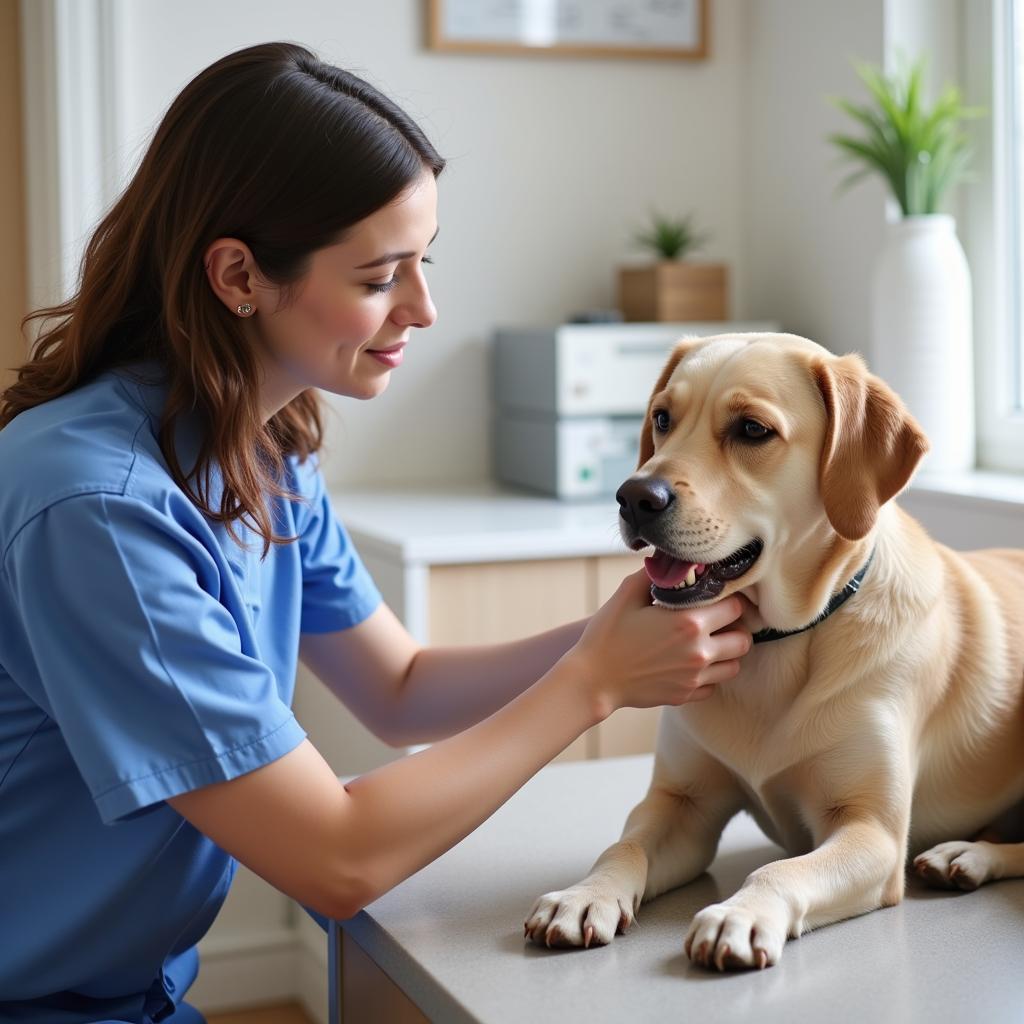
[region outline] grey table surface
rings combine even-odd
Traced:
[[[654,756],[643,755],[548,765],[478,829],[450,851],[341,925],[434,1021],[457,1024],[538,1021],[574,1022],[687,1020],[781,1022],[825,1021],[906,1024],[910,1022],[1024,1022],[1024,880],[1003,880],[969,893],[933,891],[911,875],[902,904],[812,931],[787,943],[779,964],[763,971],[719,974],[691,965],[681,947],[693,913],[732,894],[752,869],[783,854],[744,813],[726,827],[714,865],[698,879],[641,907],[636,925],[607,946],[583,950],[547,950],[523,939],[523,921],[536,896],[580,881],[604,847],[618,839],[627,814],[647,789]]]

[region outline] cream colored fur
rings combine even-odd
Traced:
[[[750,628],[794,629],[813,620],[875,550],[861,589],[832,616],[806,632],[753,647],[739,673],[709,699],[662,710],[651,786],[626,821],[620,841],[604,851],[580,883],[539,897],[526,920],[530,938],[549,945],[603,945],[631,924],[641,903],[692,880],[711,865],[723,826],[742,809],[790,856],[756,869],[733,896],[696,914],[685,937],[685,950],[693,961],[723,970],[776,964],[788,937],[902,900],[907,860],[932,884],[968,889],[1002,877],[1024,876],[1024,843],[999,843],[995,824],[1015,826],[1024,796],[1024,551],[956,552],[936,542],[891,499],[908,481],[927,444],[899,399],[854,356],[838,358],[812,342],[790,335],[734,335],[681,342],[652,393],[638,473],[670,480],[676,496],[665,529],[679,556],[710,563],[759,536],[766,544],[756,564],[717,598],[739,590],[758,607],[745,621]],[[783,436],[760,448],[733,444],[723,434],[743,409],[772,422]],[[657,407],[669,410],[673,427],[663,437],[653,437],[649,413]],[[701,550],[686,546],[698,528],[705,531]]]

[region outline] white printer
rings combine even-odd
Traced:
[[[564,498],[590,498],[612,494],[636,468],[641,425],[651,391],[675,343],[681,338],[726,333],[778,331],[778,323],[750,322],[652,323],[570,323],[551,328],[500,328],[495,331],[492,359],[493,404],[492,443],[495,476],[500,480]]]

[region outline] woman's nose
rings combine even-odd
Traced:
[[[437,311],[432,301],[426,281],[421,278],[420,285],[416,294],[407,298],[395,312],[405,325],[419,327],[429,327],[437,320]]]
[[[423,302],[417,308],[417,320],[414,325],[422,328],[431,326],[437,320],[437,311],[428,292],[424,296]]]

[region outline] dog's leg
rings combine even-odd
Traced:
[[[630,812],[619,841],[605,850],[582,881],[564,890],[545,893],[535,902],[524,924],[525,936],[548,946],[578,946],[605,945],[631,925],[642,902],[694,879],[708,867],[714,857],[723,827],[743,805],[745,796],[733,777],[707,754],[692,749],[687,755],[687,777],[695,779],[694,785],[680,785],[676,763],[671,780],[660,772],[657,762],[651,787],[643,800]]]
[[[913,861],[914,871],[932,885],[941,888],[973,891],[984,883],[1001,879],[1024,877],[1024,843],[1001,843],[984,840],[952,841],[941,843],[917,856]]]
[[[692,961],[721,970],[770,966],[777,962],[788,937],[798,938],[803,931],[900,902],[903,892],[906,830],[901,839],[892,826],[860,809],[845,808],[830,812],[836,826],[821,845],[808,854],[770,863],[752,871],[739,891],[722,903],[709,906],[694,916],[683,946]]]
[[[913,863],[914,871],[932,885],[941,888],[972,891],[984,883],[1001,879],[1024,877],[1024,827],[1024,801],[1018,801],[966,841],[949,841],[937,844],[915,857]]]

